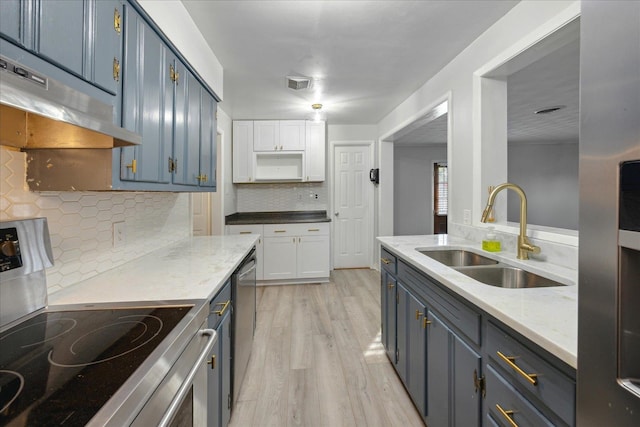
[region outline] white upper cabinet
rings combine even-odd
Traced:
[[[281,150],[296,151],[301,151],[305,150],[305,120],[288,120],[286,121],[280,121],[280,140],[279,149]]]
[[[306,166],[305,170],[306,172],[305,180],[310,181],[321,182],[325,180],[325,155],[326,151],[325,136],[325,122],[314,122],[308,121],[306,124],[306,154],[305,158]]]
[[[255,177],[254,170],[253,150],[254,142],[254,121],[233,121],[233,183],[244,183],[253,182]]]
[[[282,121],[272,120],[264,120],[260,121],[254,121],[254,136],[253,151],[305,151],[305,120],[286,120]]]
[[[280,130],[279,121],[266,120],[262,121],[254,121],[253,124],[254,133],[253,144],[253,151],[278,151],[280,144]]]
[[[326,147],[325,122],[315,122],[300,120],[268,120],[254,121],[242,120],[233,122],[233,183],[302,181],[321,182],[325,180]]]

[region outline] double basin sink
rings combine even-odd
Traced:
[[[530,288],[560,286],[566,286],[556,281],[535,274],[514,266],[508,265],[470,251],[458,249],[444,249],[442,250],[418,250],[419,252],[480,282],[488,285],[505,288]]]

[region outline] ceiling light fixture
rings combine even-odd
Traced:
[[[316,122],[320,122],[322,119],[321,113],[322,105],[321,103],[315,103],[311,105],[311,106],[315,113],[314,114],[314,121]]]

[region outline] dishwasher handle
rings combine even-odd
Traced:
[[[238,281],[241,281],[245,277],[251,273],[256,270],[256,264],[255,260],[253,260],[248,263],[242,268],[241,272],[238,273]],[[251,263],[251,268],[246,269],[246,266],[250,265]]]
[[[189,373],[177,392],[164,415],[158,424],[158,427],[167,427],[178,411],[183,400],[189,391],[195,377],[204,361],[208,356],[217,341],[217,332],[213,329],[201,329],[198,334],[209,336],[211,337],[209,341],[203,350]]]

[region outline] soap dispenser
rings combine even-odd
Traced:
[[[489,226],[486,234],[482,242],[482,249],[489,252],[497,252],[501,251],[501,243],[494,231],[494,226]]]

